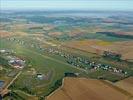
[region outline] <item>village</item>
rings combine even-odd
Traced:
[[[121,69],[115,68],[113,65],[113,67],[108,65],[95,62],[91,60],[86,59],[78,56],[74,56],[67,53],[65,53],[61,51],[57,50],[53,48],[49,48],[48,50],[47,48],[47,52],[58,55],[65,58],[67,63],[68,63],[76,67],[82,68],[86,70],[95,70],[95,71],[100,69],[111,72],[124,75],[126,76],[128,73],[125,71]]]
[[[45,47],[45,48],[38,44],[34,44],[28,45],[29,44],[24,41],[15,39],[16,38],[10,38],[7,40],[14,41],[15,41],[22,45],[26,44],[32,48],[35,48],[41,51],[42,52],[48,53],[50,54],[54,54],[62,57],[66,59],[65,60],[67,63],[72,65],[76,67],[76,68],[80,68],[85,70],[88,71],[92,70],[95,71],[102,69],[103,70],[108,71],[115,74],[118,74],[126,76],[128,73],[128,72],[121,69],[117,66],[117,67],[109,65],[102,63],[97,62],[92,60],[86,59],[82,57],[73,55],[68,53],[63,52],[65,51],[59,50],[60,49],[56,46],[52,46],[54,45],[47,47]],[[115,53],[108,51],[104,51],[103,53],[103,57],[108,57],[112,59],[119,60],[120,60],[121,56],[120,54]]]

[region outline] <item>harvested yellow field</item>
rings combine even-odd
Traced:
[[[117,53],[120,53],[122,55],[122,59],[127,60],[133,61],[133,41],[129,41],[117,42],[109,42],[100,40],[92,39],[94,40],[89,39],[91,40],[74,41],[68,42],[64,44],[65,46],[78,49],[83,50],[85,51],[94,53],[101,54],[104,52],[102,51],[109,51]]]
[[[127,91],[133,95],[133,77],[129,77],[129,78],[122,80],[116,83],[116,87],[117,86]]]
[[[86,33],[86,30],[80,29],[81,28],[76,28],[74,29],[69,32],[68,33],[69,36],[71,37],[84,34]]]
[[[108,46],[112,45],[112,42],[108,42],[100,40],[92,39],[89,40],[75,41],[68,42],[65,44],[64,45],[68,47],[75,48],[89,52],[95,53],[102,54],[103,50],[104,51],[109,49],[104,46]]]
[[[62,32],[49,32],[48,35],[53,36],[58,36],[62,34]]]
[[[79,78],[65,78],[63,84],[63,86],[56,91],[54,92],[49,96],[48,96],[46,100],[127,100],[132,99],[131,94],[130,96],[126,93],[122,92],[114,86],[111,86],[113,85],[107,82],[102,81],[93,79]]]
[[[19,30],[26,29],[39,27],[43,27],[43,25],[39,24],[30,23],[32,24],[26,24],[20,23],[22,24],[18,23],[20,24],[13,24],[11,27],[12,30]]]
[[[20,36],[27,35],[27,33],[18,31],[12,32],[4,31],[0,31],[0,37],[2,38],[11,36],[18,35]]]
[[[26,32],[16,31],[12,34],[22,36],[24,35],[28,35],[27,34]]]
[[[112,51],[119,52],[121,55],[122,53],[122,58],[125,59],[133,61],[133,41],[125,41],[123,42],[116,42],[111,45],[106,47],[107,48]]]

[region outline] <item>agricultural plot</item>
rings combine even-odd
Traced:
[[[108,84],[110,84],[110,83],[98,80],[91,79],[79,78],[65,78],[63,82],[62,88],[61,86],[57,91],[56,91],[52,93],[52,94],[48,96],[46,100],[82,100],[80,99],[89,100],[119,100],[117,99],[124,100],[132,100],[133,98],[133,96],[130,95],[126,93],[121,92],[118,88]]]
[[[0,33],[0,37],[6,37],[11,36],[11,33],[6,31],[2,31],[1,29]]]
[[[127,78],[123,80],[116,82],[115,85],[127,91],[133,95],[133,77],[128,77],[130,78]]]
[[[63,45],[73,48],[75,48],[89,52],[94,53],[101,55],[104,51],[107,51],[119,53],[122,55],[122,59],[132,61],[133,57],[132,56],[133,45],[132,47],[133,42],[132,44],[133,41],[129,41],[117,42],[112,42],[99,40],[95,39],[96,40],[92,39],[94,40],[88,40],[76,41],[72,41],[65,44]]]

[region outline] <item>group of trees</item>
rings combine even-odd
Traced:
[[[119,54],[107,51],[104,51],[103,53],[103,57],[107,57],[112,59],[120,61],[121,59],[121,54]]]
[[[132,35],[122,34],[118,34],[114,32],[96,32],[102,34],[103,34],[114,37],[123,38],[129,39],[133,39],[133,36]]]
[[[12,90],[2,98],[10,98],[10,100],[26,100],[24,98]],[[3,100],[1,98],[3,97],[0,97],[0,100]]]
[[[5,66],[9,66],[8,62],[9,61],[0,56],[0,65]]]

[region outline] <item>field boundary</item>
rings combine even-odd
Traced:
[[[107,81],[108,80],[98,80],[100,81],[108,86],[113,88],[118,91],[119,91],[124,94],[128,96],[129,98],[129,100],[133,98],[133,95],[125,90],[124,90],[121,88],[116,86],[112,83]]]

